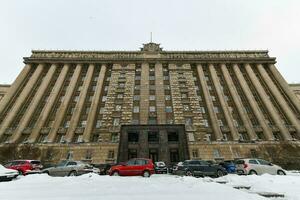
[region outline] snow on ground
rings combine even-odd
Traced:
[[[38,175],[29,175],[10,182],[0,182],[0,200],[83,200],[105,200],[138,200],[187,200],[191,199],[220,200],[253,200],[268,199],[253,193],[258,191],[284,193],[287,196],[283,199],[294,200],[300,200],[300,176],[293,175],[281,176],[264,175],[260,176],[253,175],[251,176],[244,176],[230,175],[216,179],[208,178],[181,177],[170,175],[154,175],[149,178],[137,177],[119,177],[101,176],[94,174],[88,174],[76,177],[51,177],[45,174]],[[250,191],[233,189],[233,186],[251,186]],[[226,181],[227,184],[216,183],[216,181]]]

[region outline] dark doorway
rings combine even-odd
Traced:
[[[158,149],[149,149],[149,158],[152,159],[153,162],[157,162],[158,160]]]
[[[178,149],[170,149],[170,160],[172,163],[179,162],[179,156]]]

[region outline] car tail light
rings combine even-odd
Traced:
[[[249,165],[245,163],[243,164],[244,168],[247,168],[248,166]]]

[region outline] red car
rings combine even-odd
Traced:
[[[11,161],[5,164],[4,166],[9,169],[13,169],[19,171],[20,176],[21,175],[25,175],[30,174],[40,173],[43,166],[42,166],[40,161],[36,160],[13,160],[15,161]]]
[[[118,165],[112,166],[110,170],[109,171],[109,175],[112,176],[120,176],[118,175],[125,176],[138,176],[149,177],[156,172],[154,169],[155,167],[151,159],[137,158],[135,158],[130,160],[125,163],[122,163]]]

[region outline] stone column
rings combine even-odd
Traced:
[[[3,121],[1,125],[0,132],[0,138],[12,122],[14,118],[15,118],[23,104],[25,103],[28,96],[34,87],[34,86],[40,77],[44,68],[44,66],[43,64],[39,64],[32,76],[23,89],[15,103],[6,117]]]
[[[264,117],[259,107],[252,94],[251,95],[251,91],[244,78],[237,64],[233,64],[233,69],[238,80],[247,99],[248,100],[251,107],[255,116],[260,124],[262,128],[267,140],[274,140],[274,137],[271,130],[268,125],[267,125]]]
[[[233,82],[226,66],[227,65],[222,64],[221,67],[222,72],[224,76],[225,81],[227,85],[232,98],[240,116],[247,131],[251,140],[256,140],[257,138],[257,137],[251,126],[251,123],[249,118],[247,114],[243,108],[244,107],[242,103],[238,93]]]
[[[197,65],[197,70],[200,82],[203,92],[205,101],[208,111],[209,116],[210,118],[213,131],[216,137],[216,140],[222,140],[223,138],[220,128],[218,125],[218,120],[213,108],[213,103],[209,93],[208,87],[206,82],[205,77],[202,66],[201,64]]]
[[[140,124],[148,124],[149,110],[149,64],[147,63],[143,63],[141,67],[142,68],[141,77],[141,81],[140,98]]]
[[[22,133],[22,132],[26,127],[30,121],[34,112],[38,106],[42,98],[46,91],[48,86],[49,86],[57,68],[58,67],[54,64],[52,64],[46,75],[43,79],[37,91],[30,104],[25,113],[20,121],[15,133],[14,133],[10,142],[14,143],[15,142],[16,142]]]
[[[267,93],[264,90],[259,80],[256,76],[251,67],[249,64],[246,64],[245,67],[247,73],[250,79],[261,98],[271,117],[280,131],[283,135],[284,139],[289,140],[291,139],[291,137],[288,131],[284,125],[282,120],[278,114],[277,113],[276,109],[268,97]]]
[[[217,95],[223,111],[226,120],[231,133],[233,138],[233,140],[238,141],[239,139],[239,135],[237,130],[233,123],[233,118],[228,108],[227,102],[225,102],[224,96],[222,91],[221,90],[221,85],[218,78],[217,74],[213,65],[211,64],[209,64],[209,68],[211,75],[213,83],[215,86]]]
[[[291,89],[287,82],[285,80],[280,73],[276,68],[274,64],[270,64],[269,67],[270,70],[275,78],[283,89],[286,94],[289,98],[297,110],[299,114],[300,112],[300,102],[299,100]]]
[[[158,63],[155,66],[155,77],[156,95],[155,93],[156,98],[157,116],[157,120],[158,124],[166,124],[166,118],[165,105],[165,101],[164,86],[163,73],[162,64]]]
[[[82,65],[80,64],[78,64],[73,74],[69,85],[67,89],[66,88],[66,93],[64,98],[59,108],[58,108],[56,117],[50,132],[48,136],[48,141],[50,142],[54,142],[58,129],[60,126],[64,117],[71,99],[75,89],[80,76],[81,71],[82,69]]]
[[[13,83],[10,87],[7,92],[1,100],[0,107],[0,117],[2,113],[9,104],[9,103],[16,94],[18,90],[26,78],[30,71],[32,67],[30,64],[26,64],[22,71],[21,72]]]
[[[66,140],[67,142],[71,142],[75,133],[75,129],[77,128],[79,120],[80,120],[81,113],[84,106],[85,100],[87,97],[87,93],[93,77],[93,74],[95,66],[92,64],[90,64],[87,72],[86,77],[83,83],[82,91],[80,92],[79,99],[75,107],[74,112],[74,113],[71,118],[70,122],[70,126],[68,129],[66,136]]]
[[[68,65],[70,64],[65,64],[59,75],[58,79],[57,79],[55,84],[48,98],[47,102],[38,119],[36,123],[35,127],[32,132],[29,138],[28,137],[29,142],[35,142],[39,134],[41,129],[44,125],[50,113],[53,106],[54,106],[55,100],[56,100],[63,85],[64,81],[66,77],[70,66]]]
[[[274,96],[279,105],[282,109],[289,120],[296,129],[298,134],[300,134],[300,122],[290,108],[285,100],[282,96],[282,95],[279,91],[276,86],[273,82],[264,68],[260,63],[257,67],[262,77],[265,81],[265,82],[268,86],[271,92]]]
[[[97,108],[100,103],[101,99],[100,99],[103,86],[103,83],[105,78],[106,68],[107,68],[106,65],[102,65],[99,74],[95,91],[91,104],[90,112],[89,112],[87,120],[87,125],[84,132],[83,136],[83,140],[86,142],[88,142],[90,141],[91,133],[93,129],[94,123],[96,116],[97,112]]]

